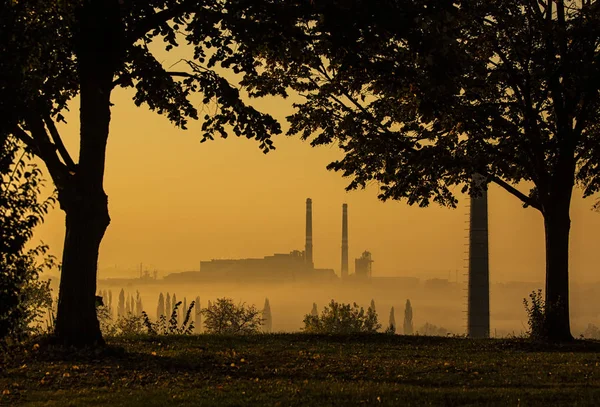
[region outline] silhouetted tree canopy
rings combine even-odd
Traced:
[[[61,343],[77,345],[103,343],[94,307],[99,246],[110,220],[103,182],[106,147],[109,131],[112,90],[117,87],[134,88],[133,101],[166,116],[176,127],[185,128],[189,120],[202,119],[201,141],[231,134],[256,139],[264,153],[273,148],[270,136],[282,132],[276,121],[242,101],[240,90],[216,72],[217,65],[227,66],[226,57],[234,46],[235,36],[228,26],[244,16],[228,11],[230,1],[188,0],[163,1],[99,0],[56,1],[21,0],[1,2],[0,7],[0,79],[2,99],[0,103],[1,130],[14,135],[45,163],[58,191],[58,200],[66,215],[66,233],[55,334]],[[64,120],[63,111],[76,95],[80,98],[80,135],[79,158],[73,157],[65,147],[56,123]],[[172,67],[164,67],[153,54],[152,42],[168,51],[182,43],[190,46],[189,58]],[[199,118],[201,107],[194,105],[190,97],[198,92],[203,96],[202,105],[211,105],[210,112]]]
[[[304,97],[290,117],[289,135],[299,134],[313,145],[337,143],[345,156],[327,167],[351,178],[348,190],[377,184],[381,199],[406,199],[408,203],[427,207],[432,201],[448,206],[457,206],[456,185],[468,192],[472,175],[478,172],[544,215],[547,254],[546,275],[546,301],[549,306],[548,331],[553,339],[570,339],[568,300],[568,256],[569,210],[573,186],[580,185],[586,197],[599,191],[600,144],[598,140],[600,70],[599,61],[600,10],[597,1],[529,0],[491,1],[410,1],[317,0],[279,3],[270,1],[258,2],[252,18],[264,25],[262,35],[250,35],[238,52],[252,56],[258,66],[244,80],[254,94],[274,93],[284,96],[293,91]]]

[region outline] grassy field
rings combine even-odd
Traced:
[[[208,406],[310,406],[355,405],[419,406],[426,405],[570,405],[600,405],[600,343],[579,341],[565,346],[536,345],[523,340],[472,340],[452,338],[415,337],[380,335],[344,337],[317,336],[298,334],[274,334],[239,337],[223,337],[207,335],[180,337],[138,337],[109,339],[109,349],[76,353],[68,353],[48,346],[31,343],[24,349],[0,356],[0,404],[40,406],[148,406],[185,405]]]

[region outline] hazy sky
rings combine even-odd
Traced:
[[[341,155],[336,147],[313,148],[298,138],[279,136],[274,139],[276,150],[264,156],[255,141],[234,137],[201,143],[200,122],[190,123],[188,131],[177,130],[165,117],[133,104],[131,90],[116,89],[111,99],[114,104],[108,145],[105,184],[112,221],[101,245],[99,278],[135,275],[140,263],[159,272],[197,270],[201,259],[259,257],[304,248],[305,199],[309,196],[313,201],[314,258],[316,267],[340,269],[342,203],[349,204],[349,234],[350,272],[354,270],[354,259],[365,250],[373,252],[373,276],[403,275],[447,278],[463,271],[467,239],[468,199],[461,198],[458,209],[409,207],[405,202],[381,202],[376,199],[377,187],[373,185],[365,191],[344,192],[349,180],[325,169],[327,164]],[[523,209],[519,200],[493,185],[490,191],[490,265],[492,281],[544,281],[544,250],[542,217],[535,209]],[[600,259],[597,243],[600,232],[600,214],[590,210],[593,199],[582,200],[577,190],[572,204],[571,266],[572,281],[597,281],[596,269]],[[51,246],[53,253],[61,255],[64,236],[64,213],[58,208],[52,211],[35,236]],[[76,99],[67,117],[68,124],[58,126],[73,157],[77,157],[78,133],[78,103]],[[282,119],[290,110],[290,102],[280,99],[261,100],[256,105]],[[162,63],[167,66],[177,61],[181,55],[166,55]]]

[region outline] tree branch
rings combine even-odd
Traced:
[[[542,207],[540,203],[536,200],[526,195],[505,181],[495,176],[486,173],[485,175],[491,181],[495,183],[513,195],[518,198],[525,204],[542,212]]]
[[[13,130],[12,133],[29,148],[33,151],[34,154],[41,158],[41,155],[37,146],[34,139],[27,134],[20,126],[16,126]]]
[[[20,126],[16,126],[13,130],[13,134],[31,148],[36,155],[44,162],[56,186],[59,190],[63,189],[68,178],[68,170],[66,166],[60,159],[56,151],[56,146],[50,141],[43,122],[39,117],[35,116],[26,121],[27,124],[31,131],[32,136],[29,136]]]
[[[68,169],[72,170],[75,168],[75,164],[68,152],[55,125],[54,121],[52,119],[49,115],[44,115],[44,121],[49,131],[53,141],[59,153],[62,158]]]

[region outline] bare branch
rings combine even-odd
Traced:
[[[16,126],[13,130],[13,134],[29,148],[31,149],[34,154],[41,157],[39,150],[36,144],[34,139],[27,134],[20,126]]]
[[[56,147],[50,140],[46,131],[43,120],[37,116],[32,116],[26,122],[31,132],[31,137],[18,125],[13,130],[13,134],[31,148],[38,157],[43,160],[56,186],[59,190],[63,189],[68,178],[68,167],[60,160]]]
[[[75,164],[68,152],[55,125],[54,121],[52,119],[49,115],[44,115],[44,121],[47,127],[59,153],[62,158],[68,169],[75,169]]]
[[[540,203],[536,200],[526,195],[505,181],[493,175],[485,174],[490,180],[498,185],[513,195],[518,198],[525,204],[542,212],[542,207]]]

